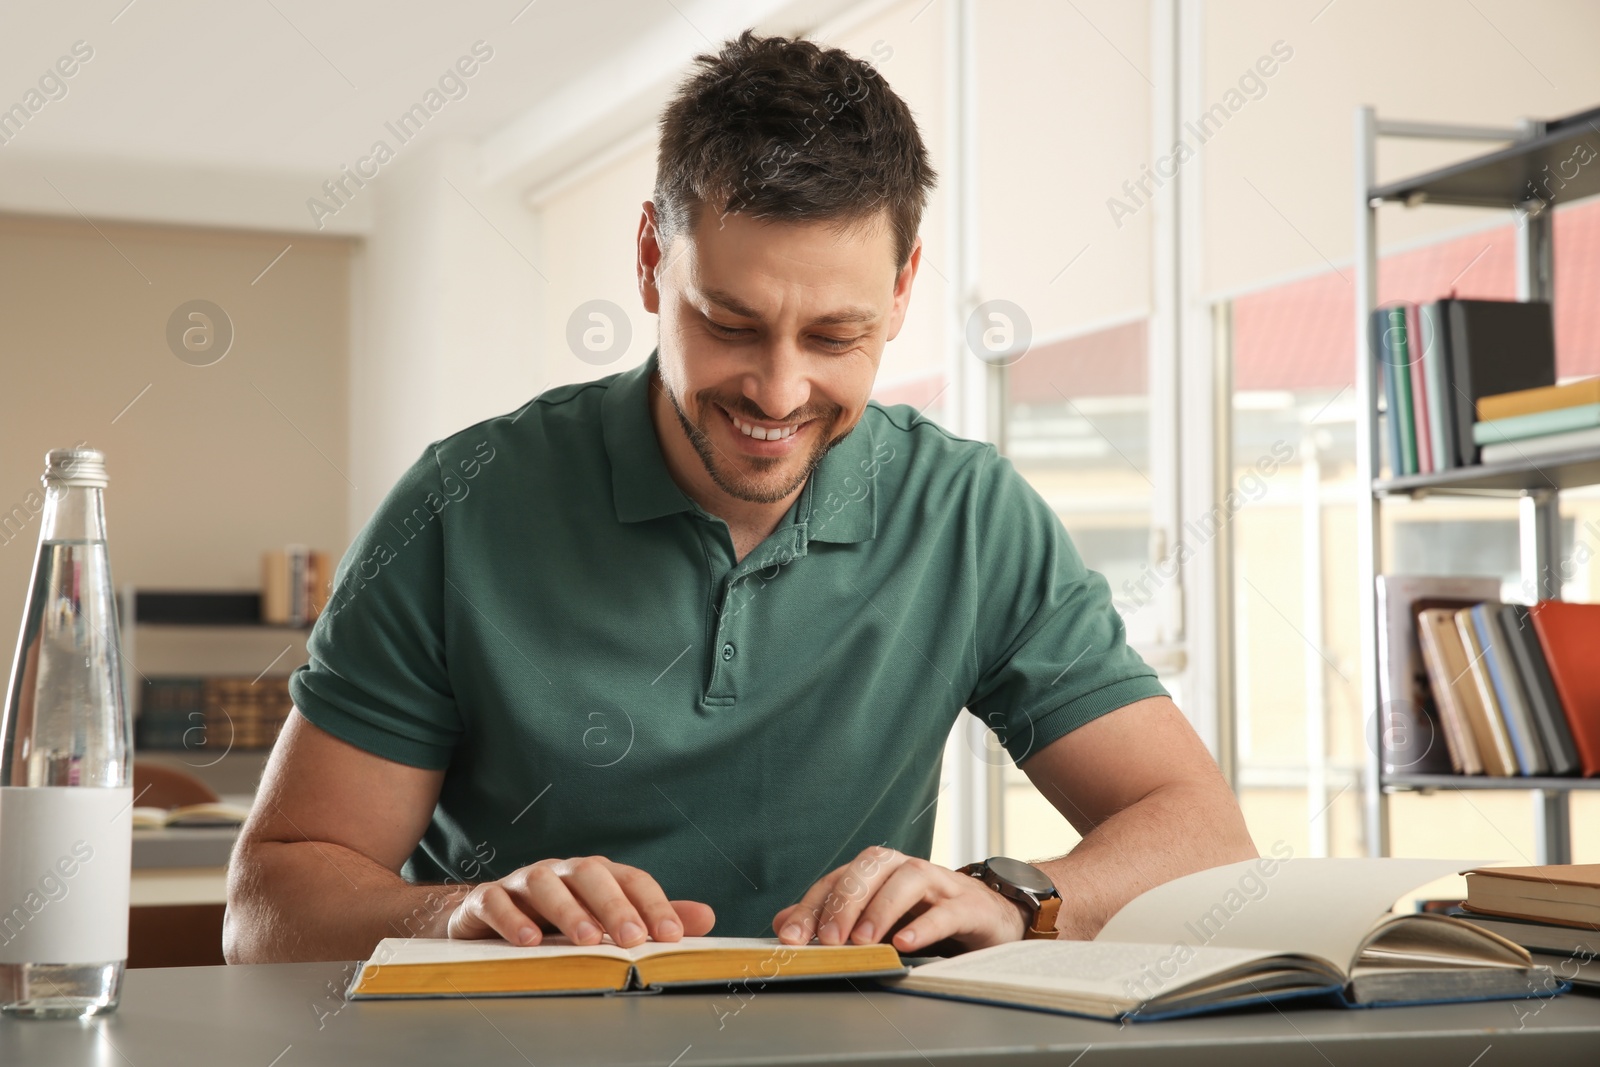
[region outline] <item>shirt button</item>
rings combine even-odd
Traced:
[[[735,655],[735,646],[731,643],[725,643],[722,649],[722,657],[724,661],[729,661],[733,659]]]

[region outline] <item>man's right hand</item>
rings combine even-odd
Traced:
[[[683,936],[704,936],[715,924],[712,907],[698,901],[668,900],[656,880],[643,870],[596,856],[565,859],[547,859],[521,868],[498,881],[479,884],[462,900],[448,919],[448,936],[459,939],[500,937],[515,945],[538,945],[547,931],[559,931],[576,944],[595,944],[607,933],[618,946],[630,947],[651,938],[658,941],[677,941]]]

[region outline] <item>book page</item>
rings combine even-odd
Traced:
[[[1480,864],[1471,860],[1372,858],[1260,858],[1193,873],[1151,889],[1124,906],[1097,935],[1096,942],[1132,942],[1298,952],[1323,958],[1347,974],[1364,939],[1407,890]]]
[[[386,938],[379,942],[367,964],[373,966],[423,964],[455,964],[559,956],[596,956],[628,960],[634,958],[628,949],[621,948],[607,940],[595,945],[573,945],[565,936],[547,936],[541,944],[532,946],[515,946],[501,939],[474,940],[442,938]]]
[[[696,937],[685,936],[676,942],[648,941],[632,948],[622,950],[631,958],[637,960],[668,953],[702,950],[786,950],[790,951],[844,948],[857,948],[861,946],[785,945],[776,938],[749,938],[708,936]]]
[[[907,979],[889,981],[913,986],[927,979],[965,981],[1029,990],[1048,990],[1092,995],[1113,1001],[1138,1003],[1258,961],[1272,958],[1276,953],[1242,949],[1213,949],[1175,951],[1172,944],[1032,940],[1006,943],[917,966]]]

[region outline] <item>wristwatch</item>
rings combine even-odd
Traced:
[[[959,868],[959,872],[977,878],[990,888],[1021,906],[1030,920],[1023,939],[1054,939],[1058,937],[1056,921],[1062,898],[1047,875],[1037,868],[1022,861],[997,855],[985,861],[972,863]]]

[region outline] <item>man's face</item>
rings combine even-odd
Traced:
[[[779,503],[799,489],[826,452],[852,430],[865,410],[884,345],[899,332],[920,253],[920,244],[903,270],[895,270],[892,233],[886,213],[859,224],[768,222],[703,210],[692,233],[678,235],[665,250],[656,239],[654,207],[647,202],[640,229],[639,280],[646,309],[659,315],[659,367],[680,426],[716,487],[734,498],[753,503]]]

